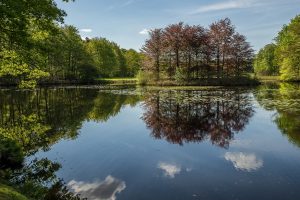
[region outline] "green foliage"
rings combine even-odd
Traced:
[[[287,81],[299,81],[300,79],[300,14],[293,19],[291,20],[290,24],[287,25],[283,27],[283,28],[279,33],[276,39],[277,44],[276,55],[279,64],[281,68],[280,69],[281,79]]]
[[[1,134],[0,136],[0,170],[3,169],[11,168],[12,169],[16,169],[22,166],[24,158],[23,152],[20,146],[21,145],[18,145],[16,141],[10,139],[4,138]]]
[[[0,83],[11,84],[17,85],[21,88],[34,88],[39,82],[53,83],[62,81],[83,82],[90,82],[101,76],[108,77],[119,77],[134,76],[138,67],[135,62],[127,60],[125,53],[117,44],[102,38],[82,40],[78,30],[73,26],[60,26],[57,24],[62,24],[66,15],[64,11],[58,8],[56,2],[53,0],[28,1],[24,0],[15,1],[11,0],[7,0],[0,3]]]
[[[130,50],[123,50],[126,61],[127,71],[127,75],[130,77],[135,77],[138,73],[141,68],[142,62],[142,54],[141,54],[136,51],[132,49],[128,49]]]
[[[100,73],[101,77],[121,77],[134,76],[140,68],[139,61],[140,63],[140,55],[133,50],[125,51],[127,50],[121,50],[119,46],[115,43],[108,40],[104,38],[94,38],[86,42],[86,47],[88,54],[92,57],[92,62],[96,67]]]
[[[137,77],[137,81],[139,85],[145,85],[151,83],[155,78],[155,76],[153,72],[145,71],[140,70],[138,73],[136,79]]]
[[[25,196],[21,195],[21,194],[11,187],[4,185],[0,183],[0,199],[3,200],[28,200]]]
[[[18,84],[22,88],[30,88],[35,87],[36,83],[36,81],[49,75],[48,73],[43,71],[39,69],[32,69],[28,64],[24,63],[23,59],[22,58],[16,51],[11,51],[5,50],[1,52],[0,53],[0,57],[2,58],[0,61],[0,77],[2,77],[14,80],[14,82]]]
[[[270,44],[261,49],[257,55],[254,62],[254,68],[256,73],[260,75],[276,75],[280,74],[280,79],[284,81],[300,81],[300,15],[298,15],[287,25],[285,25],[279,33],[275,40],[277,44]]]
[[[187,80],[188,82],[188,74],[187,70],[181,68],[177,68],[176,70],[175,77],[176,82],[180,84],[184,84]]]
[[[254,62],[254,70],[256,74],[263,75],[278,75],[279,71],[279,67],[276,64],[275,57],[275,53],[276,45],[274,44],[269,44],[259,51],[259,52],[256,56]]]

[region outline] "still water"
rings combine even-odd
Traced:
[[[27,158],[25,164],[27,168],[36,167],[34,163],[40,160],[46,160],[51,163],[57,163],[59,167],[53,171],[55,178],[62,180],[69,191],[83,198],[94,200],[106,199],[113,200],[154,200],[179,199],[189,200],[206,199],[213,200],[254,199],[291,200],[300,199],[300,87],[296,85],[280,84],[282,85],[263,85],[257,88],[197,88],[182,89],[128,88],[63,88],[41,89],[34,91],[0,90],[0,100],[1,130],[10,137],[19,141],[22,145]],[[51,186],[51,180],[46,183]]]

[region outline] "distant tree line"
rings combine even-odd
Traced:
[[[135,76],[140,68],[141,56],[138,52],[132,49],[128,50],[122,49],[115,43],[103,38],[82,39],[77,29],[72,26],[63,25],[64,19],[66,13],[58,8],[54,0],[28,1],[22,0],[18,1],[10,0],[0,2],[0,83],[12,83],[20,85],[22,87],[31,87],[36,85],[37,81],[44,81],[51,82],[59,80],[76,81],[90,81],[100,77],[122,77]]]
[[[150,36],[143,47],[142,50],[146,58],[143,64],[143,70],[146,72],[151,72],[158,81],[162,76],[173,79],[174,77],[178,80],[208,79],[213,78],[221,79],[222,78],[238,77],[250,69],[252,65],[253,51],[245,36],[236,32],[235,28],[232,24],[230,19],[226,18],[213,23],[207,28],[197,25],[192,26],[181,22],[177,24],[173,24],[161,29],[154,29],[149,32]]]
[[[254,68],[256,73],[260,75],[280,75],[281,80],[290,81],[300,81],[300,15],[298,15],[287,25],[284,26],[275,39],[275,43],[269,44],[260,50],[256,56],[254,62]]]

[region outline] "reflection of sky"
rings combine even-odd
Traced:
[[[165,176],[171,178],[175,178],[175,175],[180,174],[181,170],[181,167],[174,164],[164,163],[166,162],[161,162],[158,164],[158,168],[162,170],[163,171]]]
[[[73,180],[68,183],[68,185],[76,194],[80,194],[82,196],[81,197],[94,200],[114,200],[116,199],[116,195],[117,193],[121,193],[126,187],[125,182],[117,179],[111,176],[107,176],[105,180],[103,181],[96,181],[91,183],[87,182],[80,182]]]
[[[63,167],[57,175],[67,181],[77,180],[69,183],[75,191],[94,197],[96,193],[95,188],[102,188],[107,184],[111,186],[107,195],[100,194],[100,198],[113,199],[117,197],[121,199],[168,199],[164,194],[173,199],[192,199],[185,194],[196,194],[201,192],[205,196],[201,199],[218,199],[213,195],[221,196],[225,199],[232,199],[232,193],[237,198],[246,200],[270,196],[269,188],[274,188],[272,199],[299,199],[299,193],[292,193],[298,190],[296,186],[300,185],[300,175],[299,171],[300,161],[299,155],[300,149],[289,143],[287,139],[283,137],[278,128],[271,119],[273,112],[269,112],[259,107],[255,109],[255,114],[248,125],[240,134],[236,134],[234,142],[230,144],[230,150],[217,148],[208,142],[204,142],[200,144],[190,143],[183,146],[174,145],[162,140],[155,140],[149,136],[149,132],[141,118],[144,111],[139,105],[133,107],[125,106],[118,115],[111,118],[106,123],[85,122],[80,131],[80,136],[75,140],[61,141],[54,145],[51,151],[38,153],[39,157],[46,157],[52,160],[58,159]],[[108,183],[107,179],[114,179],[113,177],[107,178],[103,181],[93,182],[94,177],[106,177],[109,173],[121,178],[126,181],[126,188],[122,181],[117,181],[116,185]],[[246,172],[258,170],[255,174],[241,173],[235,169]],[[156,176],[158,171],[167,179],[162,180]],[[78,182],[78,180],[87,180],[86,182]],[[261,176],[267,172],[269,176]],[[250,153],[238,153],[240,152],[252,152]],[[174,183],[177,187],[171,187]],[[88,186],[93,189],[84,188]],[[280,184],[277,182],[280,177]],[[235,167],[233,171],[229,169]],[[185,170],[186,166],[190,167]]]
[[[251,154],[239,152],[227,152],[225,155],[225,159],[232,162],[235,168],[239,170],[248,171],[248,172],[257,170],[263,166],[263,160],[259,159],[255,154]]]

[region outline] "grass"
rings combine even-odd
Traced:
[[[137,78],[100,78],[96,80],[99,83],[103,83],[111,85],[136,85],[137,83]]]
[[[146,84],[146,85],[151,86],[211,86],[255,86],[260,84],[260,82],[256,79],[244,76],[245,77],[239,77],[223,78],[219,79],[215,78],[204,79],[185,81],[181,81],[179,82],[175,80],[167,80],[151,81]]]
[[[269,81],[275,82],[280,81],[280,76],[257,76],[258,80],[262,82],[271,82]]]
[[[183,86],[188,87],[195,86],[202,87],[213,86],[211,87],[220,86],[252,86],[260,84],[258,83],[260,82],[256,79],[248,76],[243,76],[241,77],[236,77],[217,79],[218,78],[202,79],[197,80],[185,81],[181,82],[181,83],[174,80],[166,79],[162,79],[158,81],[152,80],[147,80],[147,82],[143,85],[148,86],[169,87],[181,87]],[[116,86],[132,86],[140,84],[137,82],[139,82],[137,78],[100,78],[96,80],[98,84],[104,84]]]
[[[4,185],[0,183],[0,199],[3,200],[28,200],[27,198],[16,191],[11,187]]]

